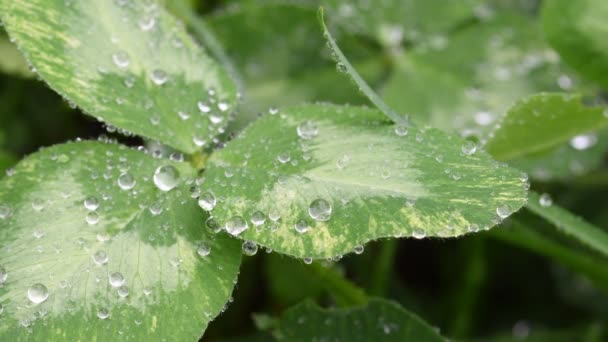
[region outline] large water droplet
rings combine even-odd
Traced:
[[[240,234],[244,231],[248,229],[248,225],[246,220],[243,217],[239,216],[234,216],[227,221],[225,225],[225,230],[230,234],[236,236]]]
[[[299,137],[306,140],[311,139],[317,136],[319,132],[319,130],[315,122],[309,120],[309,121],[302,122],[302,123],[297,126],[297,133]]]
[[[242,248],[243,254],[244,254],[248,256],[252,256],[256,254],[258,250],[258,246],[255,242],[249,241],[245,241],[244,243],[243,241]]]
[[[114,272],[109,275],[109,282],[112,287],[117,288],[125,284],[125,279],[123,275],[119,272]]]
[[[199,197],[198,203],[201,208],[206,211],[210,211],[214,209],[215,206],[217,201],[215,196],[210,192],[206,192],[202,194]]]
[[[330,203],[323,199],[316,199],[309,205],[308,212],[311,218],[317,221],[326,221],[330,220],[332,212],[332,207]]]
[[[99,201],[94,197],[89,197],[85,199],[84,204],[85,208],[90,211],[95,211],[99,206]]]
[[[174,166],[170,165],[164,165],[157,168],[154,174],[153,179],[154,183],[159,190],[164,191],[169,191],[176,187],[179,183],[180,177],[178,170]]]
[[[128,173],[122,173],[118,178],[117,183],[122,190],[131,190],[135,186],[136,182],[135,178],[130,174]]]
[[[35,304],[39,304],[43,302],[48,298],[49,294],[47,287],[44,284],[40,283],[36,283],[29,288],[27,294],[30,301]]]

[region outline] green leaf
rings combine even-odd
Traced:
[[[143,340],[196,340],[201,336],[209,321],[218,314],[231,294],[239,270],[241,250],[238,243],[224,236],[214,236],[202,228],[206,216],[190,197],[189,188],[197,173],[187,164],[155,159],[141,152],[121,146],[94,142],[78,142],[48,148],[28,157],[17,165],[13,176],[4,178],[0,183],[0,264],[7,277],[0,291],[0,302],[3,308],[0,330],[0,339],[10,341],[42,340],[47,341],[108,341],[120,339]],[[179,174],[180,184],[166,193],[155,186],[153,176],[159,166],[172,166]],[[207,256],[198,255],[204,245],[211,249]],[[49,298],[38,304],[32,302],[42,300],[47,290]],[[126,190],[131,183],[129,177],[136,181],[132,189]],[[168,177],[164,183],[168,187],[172,178]],[[119,274],[125,278],[122,288]]]
[[[361,77],[350,63],[342,52],[326,26],[324,20],[323,8],[321,6],[318,11],[318,18],[323,31],[323,35],[326,39],[329,46],[336,59],[338,71],[346,73],[359,88],[362,93],[381,111],[394,122],[403,125],[408,125],[408,118],[399,114],[389,107]]]
[[[538,193],[531,192],[527,208],[534,213],[550,222],[561,232],[578,240],[585,245],[598,252],[603,254],[604,256],[608,256],[608,232],[587,222],[555,204],[550,203],[546,200],[541,201],[541,197]]]
[[[283,341],[316,341],[320,340],[361,341],[447,341],[434,328],[415,315],[393,302],[380,299],[372,299],[366,306],[349,309],[322,309],[312,302],[305,302],[288,310],[281,319],[277,339]]]
[[[503,217],[518,210],[525,202],[527,184],[518,171],[503,166],[491,159],[486,152],[476,150],[470,143],[434,129],[405,128],[391,125],[380,111],[365,108],[328,105],[304,105],[283,109],[276,115],[269,115],[258,120],[225,148],[211,156],[201,187],[218,199],[212,214],[220,224],[228,223],[234,233],[233,217],[241,217],[248,222],[248,229],[238,236],[280,252],[300,257],[325,258],[344,254],[369,241],[383,237],[413,236],[419,238],[426,236],[450,237],[489,228],[498,222],[497,209]],[[314,219],[309,214],[309,207],[317,200],[325,200],[332,208],[328,221],[317,221],[327,218],[315,211],[325,212],[318,201],[312,208]],[[249,218],[259,210],[267,218],[264,224],[256,228]],[[310,226],[307,232],[299,233],[294,227],[302,219]]]
[[[395,56],[395,70],[382,90],[383,97],[388,104],[398,111],[409,114],[415,120],[446,131],[455,131],[462,135],[485,137],[494,125],[512,105],[516,100],[543,91],[561,91],[560,83],[565,90],[583,90],[579,81],[559,63],[559,57],[546,46],[537,23],[529,16],[509,11],[502,11],[486,21],[465,27],[437,42],[429,41]]]
[[[545,93],[532,96],[522,100],[515,104],[507,113],[491,134],[485,146],[486,150],[498,160],[511,160],[548,151],[566,143],[570,142],[578,149],[583,150],[593,146],[597,140],[597,135],[582,135],[608,126],[608,119],[603,113],[603,108],[597,107],[588,107],[582,104],[580,96],[560,94],[549,94]]]
[[[543,29],[548,41],[555,48],[566,63],[570,65],[587,78],[600,84],[604,87],[608,87],[608,42],[605,38],[608,33],[608,24],[605,19],[608,15],[608,2],[601,0],[581,0],[577,1],[559,0],[543,1],[542,18]]]
[[[34,76],[34,75],[30,70],[25,60],[14,44],[10,43],[10,42],[3,32],[0,35],[0,70],[8,74],[21,76],[26,78],[30,78]]]
[[[188,36],[182,26],[159,5],[144,0],[91,2],[52,0],[0,0],[0,13],[6,29],[43,79],[55,90],[88,113],[115,126],[149,138],[155,139],[184,152],[192,153],[222,130],[236,106],[236,90],[227,73],[222,69]],[[209,113],[199,112],[198,101],[210,107]]]

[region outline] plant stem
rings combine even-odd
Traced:
[[[332,267],[330,266],[325,267],[320,262],[316,262],[306,267],[319,281],[324,287],[334,298],[337,304],[342,307],[359,306],[365,305],[368,300],[367,296],[363,290],[345,278]]]
[[[599,288],[608,293],[608,273],[603,265],[605,264],[605,260],[571,249],[536,232],[517,220],[513,219],[513,227],[506,229],[497,229],[492,232],[488,236],[497,240],[514,245],[553,259],[573,271],[584,275]]]
[[[396,253],[398,244],[398,240],[394,239],[390,239],[382,242],[378,256],[373,269],[371,283],[369,291],[372,296],[384,297],[388,289],[388,285],[392,277],[392,270],[394,261],[394,257]]]

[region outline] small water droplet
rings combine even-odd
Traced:
[[[106,252],[101,250],[100,250],[93,254],[93,261],[98,265],[102,265],[106,264],[109,260],[109,258]]]
[[[264,224],[266,220],[266,216],[261,211],[257,211],[253,213],[250,218],[251,221],[254,226],[260,226]]]
[[[151,77],[152,81],[157,85],[160,86],[164,84],[168,81],[168,76],[166,72],[161,69],[157,69],[152,72]]]
[[[313,261],[314,260],[310,257],[305,257],[303,260],[305,264],[310,265]]]
[[[118,51],[112,55],[112,60],[115,65],[120,68],[124,69],[128,67],[130,63],[130,59],[128,54],[124,51]]]
[[[511,210],[509,206],[505,205],[502,205],[496,208],[496,213],[500,219],[505,219],[510,216],[511,212]]]
[[[217,105],[218,109],[222,112],[226,112],[229,108],[229,104],[225,102],[219,102]]]
[[[396,125],[394,129],[395,134],[399,136],[405,136],[407,135],[409,131],[407,126],[403,125]]]
[[[108,318],[110,313],[109,314],[109,310],[105,308],[102,308],[97,311],[97,317],[100,319],[104,320]]]
[[[190,118],[190,114],[184,111],[178,111],[178,115],[180,119],[184,120],[188,120]]]
[[[364,251],[364,246],[360,245],[358,245],[354,247],[354,252],[357,254],[362,254]]]
[[[597,135],[593,134],[585,134],[581,135],[578,135],[574,137],[570,140],[570,146],[575,149],[580,151],[588,149],[596,145],[598,139]]]
[[[170,165],[164,165],[157,168],[154,174],[153,179],[154,183],[159,190],[167,192],[171,190],[178,185],[180,180],[180,176],[178,170],[174,166]]]
[[[338,72],[342,73],[346,73],[348,72],[348,68],[347,67],[344,63],[340,62],[339,61],[336,65],[336,68]]]
[[[116,288],[120,287],[125,284],[125,279],[123,275],[119,272],[114,272],[109,275],[109,282],[112,287]]]
[[[0,219],[4,219],[8,218],[11,214],[11,209],[8,205],[4,204],[0,204]]]
[[[463,154],[468,155],[473,155],[477,150],[477,146],[474,141],[466,140],[461,147],[461,150]]]
[[[30,301],[35,304],[39,304],[43,302],[48,298],[49,294],[47,287],[43,284],[41,283],[37,283],[29,287],[27,294]]]
[[[118,288],[117,292],[120,298],[126,298],[129,294],[129,288],[127,286],[123,285]]]
[[[100,219],[100,218],[99,214],[95,211],[90,211],[92,212],[88,212],[85,217],[85,221],[90,225],[94,225],[98,223]]]
[[[209,113],[211,111],[211,107],[206,103],[202,101],[199,101],[197,104],[198,107],[202,114],[203,113]]]
[[[239,216],[234,216],[227,221],[225,225],[225,230],[230,234],[236,236],[240,234],[244,231],[248,229],[248,225],[246,220],[243,217]]]
[[[220,225],[215,218],[211,217],[210,217],[206,220],[205,224],[209,230],[210,230],[215,233],[217,233],[221,230],[221,226]]]
[[[330,203],[323,199],[317,199],[310,203],[308,210],[309,215],[313,220],[320,221],[326,221],[330,220],[332,212],[332,207]]]
[[[209,255],[211,250],[211,248],[208,244],[204,243],[200,243],[197,250],[197,254],[202,257],[205,257]]]
[[[297,126],[297,133],[300,138],[307,140],[312,139],[318,135],[319,131],[319,130],[315,122],[309,120],[301,123]]]
[[[417,229],[413,231],[412,236],[413,237],[416,239],[422,239],[426,238],[426,232],[424,230],[420,229]]]
[[[122,173],[118,178],[117,183],[119,187],[123,190],[131,190],[135,186],[136,182],[135,178],[130,174],[128,173]]]
[[[152,30],[155,26],[156,22],[156,18],[153,16],[148,16],[150,17],[145,17],[139,20],[138,22],[138,26],[139,26],[141,30],[146,32]]]
[[[553,202],[553,200],[550,194],[546,193],[544,193],[540,196],[539,200],[539,204],[543,207],[548,207],[552,206]]]
[[[350,161],[350,159],[349,155],[345,154],[343,156],[337,159],[336,163],[336,167],[340,170],[342,170],[346,168]]]
[[[302,234],[307,232],[309,228],[309,226],[308,222],[304,219],[301,219],[297,221],[296,222],[294,226],[294,227],[297,232]]]
[[[243,253],[244,254],[248,256],[252,256],[256,254],[258,250],[258,246],[255,242],[249,241],[244,241],[242,245],[242,249]]]
[[[157,216],[161,214],[163,210],[163,208],[162,204],[158,202],[155,202],[150,205],[149,210],[152,215]]]
[[[5,283],[8,277],[8,273],[5,268],[6,267],[0,266],[0,285]]]
[[[209,211],[213,210],[216,205],[216,197],[210,192],[205,192],[199,196],[198,203],[201,208],[206,211]]]
[[[32,202],[32,208],[36,211],[42,211],[44,208],[44,201],[41,199],[34,199]]]
[[[95,211],[99,206],[99,202],[96,197],[87,197],[84,202],[84,206],[87,210],[91,211]]]
[[[291,160],[291,156],[289,152],[282,152],[277,156],[277,160],[281,163],[283,164],[287,163]]]

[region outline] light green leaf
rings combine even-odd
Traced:
[[[485,146],[486,150],[498,160],[511,160],[548,151],[566,143],[571,142],[575,148],[583,150],[592,147],[597,141],[597,135],[583,135],[608,126],[608,119],[603,113],[605,109],[598,107],[588,107],[582,104],[580,96],[544,93],[535,95],[522,100],[515,104],[507,113],[491,134]]]
[[[608,42],[605,38],[608,34],[608,24],[606,20],[608,13],[608,2],[601,0],[580,0],[576,1],[562,0],[543,1],[542,20],[543,29],[550,44],[555,48],[566,63],[570,65],[587,78],[600,84],[604,87],[608,87]]]
[[[78,142],[48,148],[25,159],[16,166],[14,175],[0,181],[0,264],[7,277],[0,291],[0,303],[3,309],[0,325],[0,339],[8,341],[49,341],[175,340],[197,340],[203,333],[209,321],[218,314],[231,294],[239,270],[241,250],[238,243],[224,236],[214,236],[202,228],[206,216],[190,197],[189,188],[197,173],[187,164],[160,160],[123,146],[91,142]],[[179,174],[180,183],[167,193],[156,187],[153,177],[159,166],[172,166]],[[211,248],[207,256],[199,255],[203,246]],[[166,177],[163,183],[168,190],[172,177]],[[131,190],[129,176],[135,182]]]
[[[552,223],[558,230],[567,235],[575,238],[588,247],[608,257],[608,232],[587,222],[555,204],[550,203],[546,200],[541,201],[541,197],[538,193],[531,192],[529,201],[527,207],[530,211]]]
[[[396,303],[380,299],[372,299],[366,306],[348,309],[322,309],[312,302],[305,302],[288,310],[281,319],[277,339],[281,341],[311,341],[326,340],[333,341],[337,340],[344,341],[415,341],[419,342],[446,341],[434,328],[415,315],[404,309]]]
[[[250,240],[279,252],[301,257],[326,258],[344,254],[369,241],[384,237],[414,236],[420,238],[427,236],[450,237],[489,228],[498,222],[497,209],[503,217],[518,210],[526,201],[526,181],[521,179],[518,171],[503,166],[491,159],[487,153],[477,150],[469,143],[434,129],[393,127],[378,110],[330,105],[303,105],[280,110],[278,115],[262,117],[223,149],[214,154],[209,161],[202,188],[218,199],[212,214],[220,224],[228,224],[229,230],[235,232],[235,217],[241,217],[248,222],[247,229],[238,237]],[[310,217],[309,208],[315,200],[324,200],[332,207],[328,221],[319,221]],[[250,219],[258,210],[266,217],[265,223],[257,228]],[[309,227],[307,232],[299,233],[294,226],[303,219]],[[316,210],[324,210],[313,205],[313,217],[324,219]]]
[[[408,117],[401,115],[388,106],[362,78],[350,63],[342,52],[326,26],[324,20],[323,8],[320,6],[318,13],[318,18],[323,31],[323,35],[326,39],[329,46],[336,59],[338,71],[346,73],[357,86],[362,93],[382,112],[394,122],[401,125],[408,125]]]
[[[188,36],[182,26],[159,5],[145,0],[113,1],[0,0],[0,14],[8,32],[43,79],[55,90],[89,114],[116,126],[146,137],[158,140],[184,152],[193,153],[225,126],[229,115],[236,107],[236,89],[228,75]],[[198,101],[210,108],[199,111]]]

